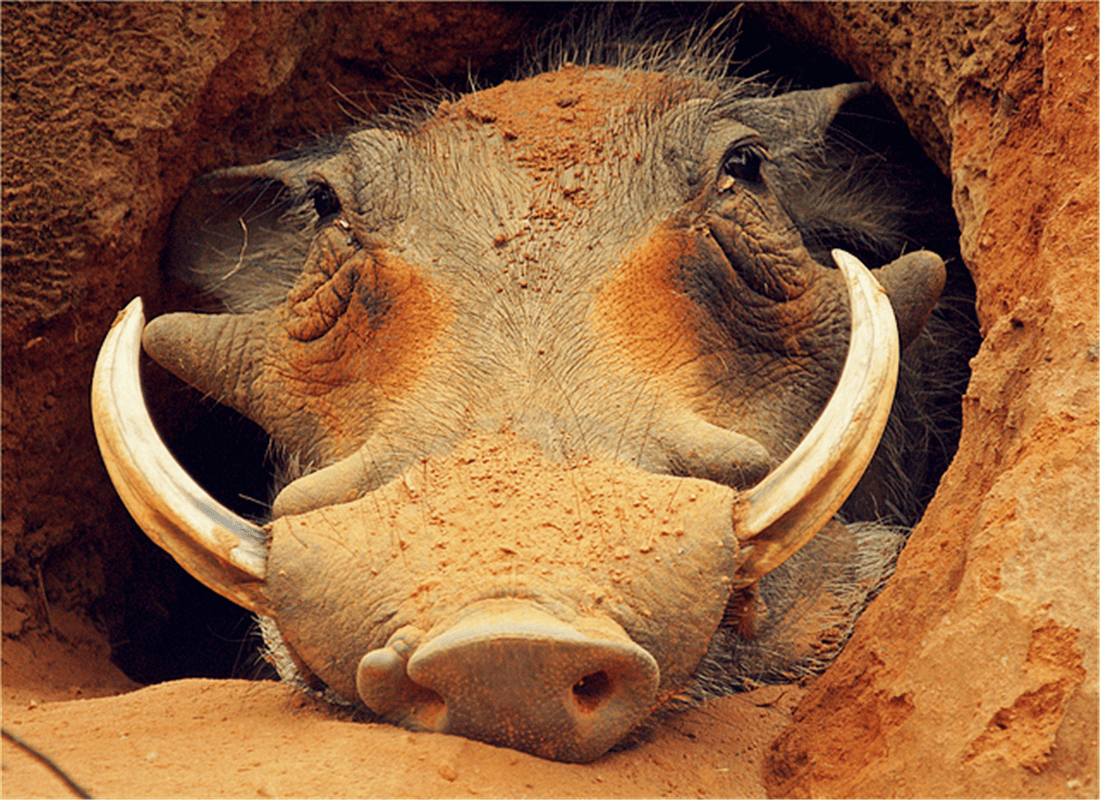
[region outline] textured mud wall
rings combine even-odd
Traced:
[[[828,51],[883,88],[931,157],[952,179],[965,263],[975,278],[983,342],[966,397],[962,446],[888,588],[865,615],[841,660],[806,692],[790,726],[771,748],[764,778],[778,795],[995,795],[1096,796],[1097,576],[1097,15],[1095,4],[836,4],[750,5],[747,11],[809,49]],[[348,117],[409,88],[404,79],[464,82],[468,66],[487,74],[511,58],[532,10],[507,6],[341,5],[5,5],[2,9],[3,91],[3,573],[6,700],[13,677],[68,686],[77,656],[64,649],[14,669],[11,645],[51,629],[70,645],[98,641],[81,614],[130,577],[129,548],[143,546],[111,489],[94,447],[86,398],[95,351],[116,310],[138,293],[157,314],[166,300],[157,263],[171,209],[190,180],[213,167],[256,160],[318,132],[345,127]],[[102,678],[116,692],[125,682]]]
[[[1096,796],[1097,744],[1097,5],[1092,3],[994,4],[825,4],[756,8],[795,35],[827,47],[887,91],[929,153],[951,177],[964,259],[978,286],[977,310],[984,339],[964,401],[963,434],[958,454],[904,553],[894,580],[859,622],[856,635],[839,661],[805,695],[787,732],[773,746],[764,780],[776,795],[853,796]]]
[[[31,583],[32,565],[52,550],[55,561],[64,546],[111,520],[115,508],[90,437],[87,392],[94,355],[116,309],[138,293],[157,307],[161,293],[158,258],[172,206],[192,179],[218,166],[256,161],[315,135],[348,127],[350,116],[379,111],[380,103],[438,79],[464,87],[467,70],[489,69],[515,55],[522,8],[382,4],[354,9],[340,5],[76,4],[16,4],[3,8],[3,171],[4,577]]]
[[[92,609],[115,620],[129,614],[169,613],[156,603],[117,593],[129,583],[133,595],[141,591],[134,564],[150,569],[160,555],[131,556],[146,545],[117,500],[97,453],[90,423],[88,393],[95,354],[116,311],[135,294],[144,296],[149,314],[161,313],[167,298],[158,263],[171,212],[188,184],[203,172],[226,165],[254,162],[328,131],[343,130],[358,116],[379,111],[392,99],[441,85],[463,90],[471,73],[492,78],[516,58],[524,29],[540,19],[524,7],[456,4],[69,4],[6,4],[2,10],[3,222],[3,570],[6,632],[50,627],[63,606]]]

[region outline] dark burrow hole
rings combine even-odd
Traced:
[[[109,631],[114,661],[132,678],[145,684],[190,677],[275,678],[274,670],[259,655],[261,640],[252,614],[200,584],[134,525],[131,574],[123,589],[120,609],[106,618],[114,623]],[[235,412],[204,397],[143,356],[142,368],[146,397],[154,421],[177,461],[219,502],[245,518],[260,520],[265,516],[271,488],[271,465],[267,457],[268,437],[261,428]]]
[[[190,577],[135,527],[122,541],[131,541],[130,573],[122,583],[110,587],[104,611],[116,663],[134,680],[151,683],[187,677],[274,678],[274,671],[259,655],[260,641],[250,613],[223,599]],[[929,501],[957,446],[961,396],[968,376],[966,366],[979,341],[973,310],[973,286],[958,254],[958,228],[952,212],[950,187],[882,97],[857,101],[839,120],[845,134],[887,157],[904,163],[922,194],[919,204],[928,210],[923,219],[916,220],[910,249],[925,248],[937,251],[949,264],[947,295],[953,298],[938,311],[955,331],[966,328],[954,345],[960,370],[940,394],[935,411],[942,419],[936,439],[929,443],[932,464],[920,490],[921,507]],[[267,436],[258,426],[187,387],[144,358],[143,367],[150,407],[170,449],[195,479],[220,502],[246,518],[263,518],[272,482]],[[754,13],[742,22],[740,57],[753,57],[744,72],[782,76],[787,88],[812,88],[858,79],[846,66],[828,56],[774,40]],[[604,703],[613,685],[604,671],[585,676],[571,688],[578,704],[587,711]],[[706,14],[681,3],[656,13],[707,23]],[[164,305],[176,310],[188,305],[185,294],[169,292]],[[858,252],[873,267],[876,259]],[[209,305],[191,304],[197,310],[209,310]],[[721,9],[708,12],[712,21]],[[751,44],[770,41],[768,48]]]
[[[605,671],[601,670],[585,676],[572,685],[572,691],[577,704],[584,712],[592,712],[598,709],[612,694],[612,681]]]

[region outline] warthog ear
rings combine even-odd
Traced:
[[[864,149],[858,142],[863,134],[848,131],[850,126],[863,127],[856,116],[838,124],[838,113],[847,104],[870,93],[871,83],[847,83],[824,89],[794,92],[770,98],[745,100],[730,108],[730,115],[757,131],[767,149],[768,159],[765,168],[767,182],[802,237],[804,245],[816,261],[827,265],[830,251],[838,246],[870,262],[893,256],[910,246],[906,230],[917,221],[908,222],[919,202],[910,194],[919,190],[908,170],[886,153]],[[860,117],[889,111],[873,102],[860,105]]]
[[[870,91],[872,84],[865,82],[842,84],[823,89],[796,91],[768,98],[753,98],[738,104],[734,113],[739,120],[759,133],[768,144],[769,154],[773,159],[781,159],[788,152],[802,150],[819,142],[844,103]]]
[[[201,286],[215,296],[229,312],[239,313],[265,309],[281,301],[300,271],[317,226],[340,211],[347,193],[331,186],[323,174],[343,174],[341,169],[325,169],[342,158],[337,155],[329,157],[304,157],[293,160],[272,160],[258,165],[225,169],[206,175],[195,182],[179,204],[173,218],[168,255],[170,275],[186,282]]]

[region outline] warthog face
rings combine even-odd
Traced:
[[[838,109],[864,84],[766,98],[691,77],[621,69],[570,67],[445,103],[420,124],[358,131],[310,155],[215,173],[197,185],[178,211],[172,256],[177,270],[215,291],[230,314],[170,314],[145,324],[133,303],[107,337],[97,369],[93,403],[101,449],[120,494],[143,529],[207,586],[261,615],[299,680],[407,728],[455,733],[561,760],[591,761],[660,709],[735,685],[733,649],[756,641],[774,662],[756,670],[782,672],[817,646],[823,607],[849,620],[886,571],[898,546],[831,521],[867,465],[890,412],[900,345],[918,332],[943,284],[943,263],[930,253],[913,253],[873,273],[830,244],[812,209],[828,173],[807,166]],[[167,369],[261,424],[280,447],[308,466],[277,495],[268,524],[260,528],[219,506],[185,475],[157,439],[140,399],[138,344]],[[798,555],[797,580],[815,582],[817,611],[794,613],[764,592],[771,572],[793,581],[789,557],[820,532],[813,546]],[[874,575],[857,574],[870,550],[883,551]]]

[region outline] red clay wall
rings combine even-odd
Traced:
[[[864,615],[844,655],[803,697],[791,726],[772,747],[765,778],[770,794],[808,796],[1096,796],[1097,757],[1097,269],[1097,5],[1089,3],[827,4],[772,9],[797,33],[807,31],[887,91],[918,138],[951,177],[964,259],[977,285],[977,309],[983,340],[964,401],[961,447],[885,591]]]

